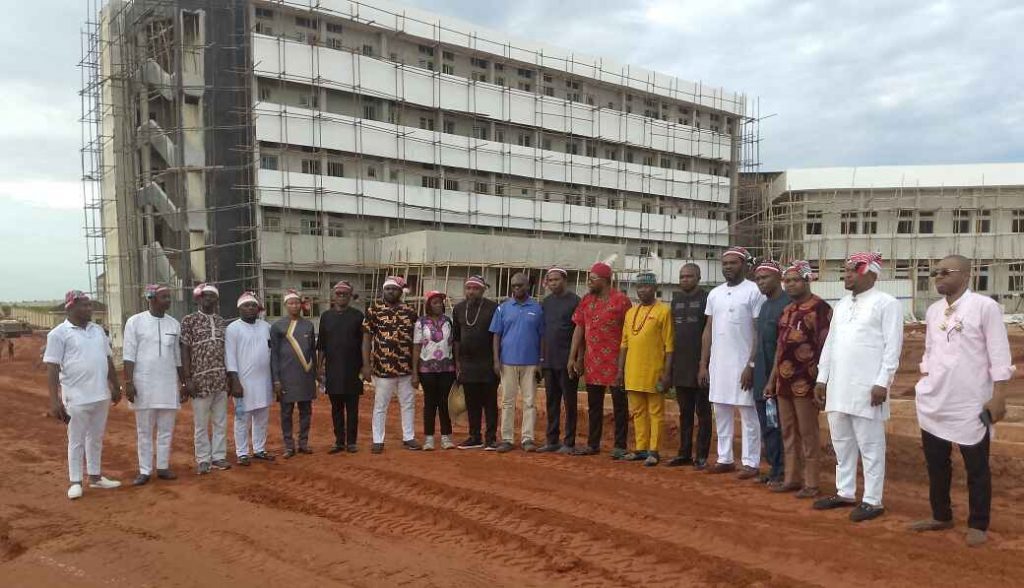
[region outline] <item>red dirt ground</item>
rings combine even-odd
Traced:
[[[745,585],[768,586],[837,585],[1020,586],[1024,566],[1024,454],[994,456],[994,513],[989,545],[973,551],[963,545],[966,496],[961,472],[954,474],[957,530],[919,537],[903,530],[908,522],[928,515],[925,473],[917,439],[891,436],[885,501],[890,513],[875,521],[853,526],[844,512],[814,513],[806,502],[769,493],[756,484],[695,473],[689,469],[647,468],[596,458],[452,451],[428,454],[403,451],[397,445],[397,407],[392,408],[389,443],[384,456],[368,454],[369,397],[364,397],[360,454],[331,456],[324,451],[331,441],[327,402],[316,402],[312,439],[315,455],[198,477],[192,474],[191,410],[186,407],[179,414],[171,463],[181,479],[112,491],[89,491],[76,503],[66,500],[66,444],[64,426],[48,417],[44,373],[34,365],[40,340],[19,340],[17,361],[0,363],[0,439],[6,455],[0,462],[0,584],[7,586],[327,586],[504,586]],[[136,468],[134,421],[124,403],[112,410],[104,451],[105,472],[128,483]],[[271,425],[271,449],[280,450],[279,426]],[[665,447],[675,447],[676,428],[670,424]],[[1018,357],[1024,340],[1014,339]]]

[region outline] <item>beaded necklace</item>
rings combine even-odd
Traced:
[[[636,321],[639,314],[639,309],[634,315],[632,320],[631,331],[634,336],[638,335],[643,329],[649,317],[652,312],[655,305],[653,303],[646,308],[648,308],[647,312],[644,316],[643,320],[638,328],[636,325]]]

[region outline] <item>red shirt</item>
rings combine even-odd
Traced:
[[[602,300],[594,295],[589,293],[582,299],[573,315],[572,322],[585,328],[585,340],[584,375],[587,385],[615,386],[618,372],[617,362],[622,336],[623,323],[627,311],[631,308],[632,304],[627,296],[621,292],[613,289],[606,300]]]
[[[818,373],[818,363],[823,346],[828,334],[832,315],[832,308],[823,300],[812,294],[809,299],[800,304],[792,302],[784,310],[778,323],[778,358],[776,392],[781,397],[805,397],[811,395]]]

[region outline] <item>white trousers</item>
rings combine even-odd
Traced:
[[[157,470],[169,468],[169,461],[174,427],[178,409],[135,409],[135,415],[137,430],[137,444],[139,467],[140,474],[149,475],[152,471],[152,464],[154,448],[153,443],[154,431],[156,436],[156,466]]]
[[[242,404],[235,402],[234,439],[237,457],[260,453],[266,450],[267,433],[270,407],[266,407],[247,411],[238,410]],[[250,431],[251,435],[252,452],[249,451],[250,437]]]
[[[736,405],[720,403],[713,403],[717,434],[717,463],[724,464],[734,464],[733,447],[735,410],[740,412],[742,427],[742,453],[741,460],[743,466],[756,468],[760,467],[761,453],[760,424],[755,406]]]
[[[534,365],[502,365],[501,390],[501,437],[503,442],[513,443],[514,438],[516,401],[518,396],[522,394],[522,409],[521,442],[533,441],[536,418],[536,411],[535,400],[537,383],[535,378],[538,366]]]
[[[194,434],[195,456],[197,463],[209,463],[215,460],[222,460],[226,458],[227,394],[223,390],[205,397],[192,399],[192,405],[194,425]],[[212,423],[212,431],[209,430]]]
[[[102,443],[111,400],[103,400],[83,405],[75,405],[66,407],[67,412],[71,418],[67,428],[68,438],[68,455],[69,481],[77,483],[83,482],[82,463],[84,457],[88,476],[99,476],[101,472]]]
[[[411,375],[386,378],[373,376],[373,382],[375,395],[372,419],[372,439],[375,444],[383,443],[385,436],[385,427],[388,407],[393,397],[397,394],[400,406],[403,441],[414,440],[415,400],[415,390],[412,386]]]
[[[836,474],[837,495],[851,500],[856,498],[856,480],[859,456],[863,463],[864,481],[864,489],[863,502],[875,506],[881,505],[884,485],[886,444],[885,429],[885,421],[881,419],[871,419],[838,412],[828,412],[828,419],[831,437],[837,459]]]

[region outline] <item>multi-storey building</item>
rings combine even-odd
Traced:
[[[456,291],[467,274],[481,272],[501,286],[511,272],[526,270],[538,278],[543,268],[557,263],[573,271],[577,283],[593,261],[614,256],[623,276],[651,268],[669,289],[682,263],[698,262],[709,280],[718,277],[717,257],[729,238],[731,206],[748,121],[742,95],[563,50],[510,39],[472,25],[378,1],[321,0],[317,2],[174,0],[109,1],[99,30],[99,56],[132,51],[139,66],[118,77],[100,67],[99,89],[117,89],[115,117],[103,124],[126,127],[125,140],[107,145],[112,161],[127,152],[137,166],[104,168],[124,179],[120,189],[103,189],[103,201],[119,210],[117,219],[108,214],[102,229],[107,241],[103,284],[109,298],[119,291],[126,310],[143,280],[125,276],[131,271],[189,285],[202,278],[257,288],[267,295],[269,315],[279,315],[282,289],[295,286],[313,298],[313,314],[326,305],[330,284],[342,277],[371,292],[386,271],[408,275],[414,293],[438,287]],[[116,274],[113,269],[132,252],[153,250],[159,242],[159,271],[142,271],[149,257]],[[153,21],[163,22],[169,60],[154,60]],[[141,228],[126,240],[121,216],[138,217]],[[178,121],[152,117],[153,103],[165,103]],[[232,262],[220,260],[221,250],[239,250]],[[117,85],[127,77],[136,91],[129,94]],[[209,174],[234,183],[214,188]],[[211,108],[211,96],[223,97],[220,111]],[[236,225],[218,223],[225,213]],[[100,136],[118,134],[101,127]]]
[[[760,219],[764,250],[784,259],[805,258],[816,264],[825,280],[839,280],[848,254],[859,251],[880,251],[886,261],[883,279],[902,283],[899,293],[911,299],[910,309],[921,319],[928,305],[938,298],[928,274],[936,261],[949,254],[961,254],[974,260],[973,289],[1002,303],[1006,312],[1024,313],[1024,163],[995,164],[796,169],[758,176],[763,215]]]

